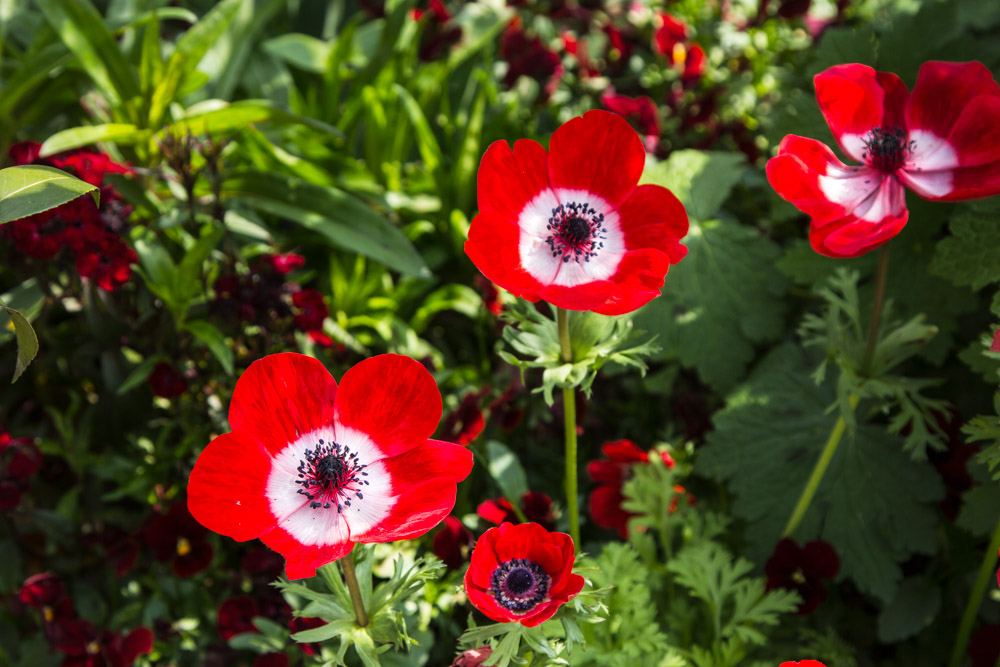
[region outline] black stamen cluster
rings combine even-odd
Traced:
[[[313,449],[305,449],[305,458],[300,461],[297,469],[299,478],[295,483],[300,486],[296,493],[305,495],[313,509],[323,508],[328,509],[335,505],[338,512],[342,512],[344,507],[351,507],[350,495],[363,500],[363,492],[357,487],[369,485],[365,464],[360,464],[357,453],[344,446],[332,441],[328,442],[321,438]]]
[[[492,574],[490,592],[500,605],[515,613],[525,613],[546,599],[551,583],[551,578],[539,564],[527,559],[512,559],[499,565]]]
[[[862,140],[864,146],[863,159],[874,167],[883,171],[894,171],[902,167],[907,152],[913,149],[913,142],[906,143],[906,132],[900,128],[880,128],[871,129]]]
[[[603,213],[599,213],[588,203],[570,202],[553,207],[546,229],[551,233],[545,240],[549,247],[553,257],[562,257],[562,262],[568,262],[572,259],[578,263],[589,262],[591,258],[596,257],[600,249],[604,247],[606,237],[605,217]]]

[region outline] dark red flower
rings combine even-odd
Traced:
[[[469,444],[481,434],[485,427],[485,418],[479,404],[486,390],[469,392],[465,395],[457,408],[447,415],[442,425],[442,432],[448,440],[464,446]]]
[[[473,456],[465,447],[430,439],[441,417],[441,397],[432,375],[418,362],[399,355],[380,355],[357,364],[344,375],[339,386],[320,361],[297,353],[272,354],[252,364],[237,382],[228,414],[232,431],[214,439],[198,458],[188,484],[188,503],[193,515],[206,527],[242,542],[257,538],[285,557],[287,577],[296,580],[314,575],[316,568],[347,555],[355,544],[411,539],[423,535],[445,518],[454,506],[457,484],[470,473]]]
[[[628,521],[632,515],[621,508],[624,501],[622,489],[625,482],[631,475],[631,466],[649,463],[649,452],[642,450],[632,440],[622,439],[602,444],[602,452],[606,458],[590,461],[587,466],[587,472],[595,486],[589,498],[589,506],[591,517],[596,525],[617,531],[622,540],[628,537]],[[667,451],[660,451],[659,455],[664,465],[671,469],[675,467],[675,462]],[[675,490],[682,496],[685,488],[677,486]],[[676,509],[676,498],[671,507],[672,511]],[[692,499],[688,498],[689,504],[693,504]]]
[[[294,253],[284,253],[286,254],[267,255],[266,259],[277,273],[281,275],[286,275],[298,269],[302,268],[305,264],[305,258],[301,255]]]
[[[130,279],[132,271],[130,266],[138,260],[136,252],[119,237],[110,233],[103,233],[77,254],[76,269],[80,276],[91,280],[104,291],[113,291]]]
[[[255,261],[252,266],[250,273],[242,275],[225,274],[216,279],[213,288],[215,295],[214,307],[223,319],[232,319],[255,324],[267,325],[292,313],[287,301],[287,294],[289,286],[285,281],[285,277],[277,271],[270,261]]]
[[[314,289],[303,289],[296,292],[292,295],[293,304],[298,310],[294,319],[296,326],[303,331],[322,331],[324,321],[329,313],[322,293]]]
[[[660,123],[657,107],[654,101],[649,96],[633,97],[618,95],[610,90],[601,97],[602,105],[610,111],[620,115],[627,119],[644,137],[644,144],[647,151],[652,152],[656,150],[660,134]]]
[[[92,185],[101,186],[107,174],[129,174],[132,170],[128,165],[117,163],[104,153],[80,150],[56,155],[47,158],[48,163],[57,168],[73,173],[81,179]]]
[[[294,617],[289,620],[288,625],[289,629],[292,634],[320,627],[327,623],[322,618],[308,617]],[[298,645],[301,651],[306,655],[310,656],[317,655],[320,651],[320,644],[316,643],[299,643]]]
[[[534,302],[542,298],[557,307],[616,315],[633,311],[659,295],[669,265],[681,261],[687,250],[680,242],[689,227],[684,206],[665,188],[649,184],[636,187],[645,163],[645,149],[636,133],[621,116],[603,111],[591,111],[562,125],[552,136],[548,152],[537,142],[519,139],[512,148],[504,141],[493,142],[483,157],[478,174],[478,200],[480,212],[473,221],[465,250],[478,269],[489,279],[518,296]]]
[[[269,582],[280,576],[283,568],[283,560],[279,555],[272,551],[255,544],[250,547],[241,560],[241,570],[251,577],[258,578]]]
[[[536,626],[552,617],[561,606],[574,597],[583,588],[584,578],[572,572],[574,561],[574,542],[568,534],[547,531],[538,524],[528,523],[517,525],[505,523],[485,532],[477,541],[465,579],[465,589],[471,604],[492,620],[500,622],[517,622],[528,627]]]
[[[432,545],[432,551],[450,569],[458,569],[463,563],[467,561],[475,540],[474,535],[462,523],[456,516],[447,516],[433,538]]]
[[[282,653],[268,653],[256,656],[252,665],[252,667],[289,667],[290,663],[286,654]]]
[[[464,651],[456,656],[450,667],[479,667],[485,663],[488,658],[492,655],[492,650],[488,645]]]
[[[442,0],[427,0],[425,8],[414,8],[412,15],[415,20],[421,22],[423,29],[420,39],[419,55],[421,60],[428,61],[436,60],[447,54],[451,48],[461,40],[462,34],[461,26],[452,21],[452,16]]]
[[[698,79],[704,74],[706,63],[706,54],[701,46],[688,40],[688,27],[680,20],[666,13],[660,13],[658,17],[659,25],[655,33],[654,40],[657,51],[665,57],[668,63],[681,73],[682,79],[687,83]]]
[[[789,134],[780,144],[777,156],[767,163],[767,178],[778,194],[811,218],[810,241],[817,253],[833,257],[857,257],[889,241],[903,229],[908,217],[905,193],[907,186],[926,200],[951,201],[984,197],[1000,193],[1000,88],[988,68],[978,62],[961,63],[932,61],[922,64],[912,93],[897,75],[859,64],[838,65],[821,72],[814,79],[818,103],[843,152],[864,164],[852,167],[841,162],[827,146],[815,140]]]
[[[545,101],[554,91],[562,75],[562,66],[560,56],[551,49],[538,37],[527,33],[523,28],[519,19],[515,18],[505,30],[501,37],[499,53],[502,60],[506,62],[508,67],[503,82],[509,88],[514,86],[521,77],[531,78],[539,84],[540,101]]]
[[[43,572],[31,576],[25,580],[20,589],[18,595],[19,601],[26,606],[41,609],[47,606],[53,606],[66,596],[65,588],[60,578],[52,572]]]
[[[175,398],[185,393],[188,387],[187,382],[182,374],[172,365],[165,362],[158,362],[149,376],[149,385],[154,395],[161,397],[170,399]]]
[[[131,667],[139,656],[151,653],[153,646],[153,633],[148,628],[142,627],[137,628],[125,635],[107,631],[99,634],[87,622],[79,621],[75,624],[74,641],[63,645],[59,650],[67,655],[62,662],[62,667]]]
[[[238,595],[227,599],[219,606],[216,623],[219,635],[223,640],[227,641],[234,636],[245,633],[253,633],[258,632],[252,621],[254,617],[262,616],[256,599],[249,595]]]
[[[503,304],[497,286],[481,275],[477,275],[474,280],[475,285],[479,291],[484,304],[489,312],[496,317],[500,316],[503,310]]]
[[[993,667],[1000,658],[1000,625],[993,624],[979,627],[972,635],[968,647],[968,654],[972,667]]]
[[[90,547],[100,549],[105,555],[107,560],[113,567],[118,576],[124,576],[134,567],[139,555],[140,545],[133,535],[116,526],[103,526],[93,532],[85,536],[85,543]]]
[[[826,667],[824,664],[816,660],[807,659],[800,661],[788,661],[781,663],[780,667]]]
[[[9,433],[0,432],[0,511],[9,511],[15,509],[20,503],[22,496],[28,489],[30,485],[30,479],[40,470],[42,463],[42,455],[31,438],[12,438]]]
[[[24,141],[11,146],[9,153],[11,159],[14,164],[18,166],[28,165],[37,162],[40,155],[41,143],[32,141]]]
[[[528,491],[521,497],[520,506],[522,512],[528,521],[540,524],[547,530],[553,530],[555,526],[555,519],[552,500],[546,493]],[[495,525],[499,525],[505,522],[514,523],[519,523],[519,519],[510,501],[503,497],[483,501],[477,508],[477,513],[480,518]]]
[[[146,543],[158,561],[171,563],[173,571],[178,577],[190,577],[207,568],[212,561],[213,551],[207,539],[209,533],[192,517],[184,501],[173,503],[166,514],[154,514],[147,522],[142,531]]]
[[[1000,327],[994,333],[992,341],[989,350],[991,352],[1000,353]]]
[[[767,589],[782,588],[797,591],[802,600],[797,613],[804,615],[811,613],[825,600],[827,593],[826,582],[831,580],[838,574],[840,563],[837,554],[829,543],[819,540],[811,541],[800,548],[792,539],[784,538],[776,546],[773,554],[764,567],[767,578]]]

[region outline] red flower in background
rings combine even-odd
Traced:
[[[826,667],[825,665],[817,660],[807,659],[808,660],[796,661],[789,661],[781,663],[780,667]]]
[[[219,635],[225,641],[239,634],[258,632],[253,624],[252,619],[262,615],[255,599],[249,595],[240,595],[228,598],[219,606],[216,623]]]
[[[907,223],[906,187],[928,200],[947,201],[971,199],[1000,193],[1000,87],[982,63],[929,62],[922,64],[912,93],[894,73],[878,72],[864,64],[835,65],[814,77],[818,105],[843,152],[863,165],[851,167],[841,162],[827,146],[815,140],[789,134],[780,144],[777,156],[767,163],[767,178],[778,194],[811,218],[810,241],[817,253],[833,257],[857,257],[887,242],[898,234]]]
[[[305,266],[305,258],[301,255],[294,253],[286,253],[282,254],[268,255],[264,258],[277,273],[281,275],[286,275]]]
[[[165,362],[158,362],[149,376],[149,385],[154,395],[159,397],[171,399],[179,396],[185,393],[188,387],[187,382],[182,374],[173,366]]]
[[[206,569],[211,563],[213,551],[208,541],[208,532],[192,516],[184,502],[180,501],[173,504],[165,514],[154,514],[147,522],[142,531],[144,539],[158,561],[171,563],[173,572],[178,576],[184,578],[190,577]]]
[[[285,557],[287,577],[296,580],[314,575],[316,568],[347,555],[355,543],[388,542],[421,536],[443,520],[454,506],[457,483],[470,474],[472,454],[459,445],[429,439],[441,418],[441,398],[432,376],[422,365],[406,356],[383,354],[357,364],[345,374],[339,386],[320,361],[295,353],[272,354],[252,364],[237,382],[229,410],[229,422],[233,430],[214,439],[198,458],[188,484],[188,503],[193,515],[206,527],[242,542],[257,538]]]
[[[66,654],[61,667],[131,667],[139,656],[151,653],[153,645],[153,634],[148,628],[138,627],[127,634],[123,634],[107,631],[99,633],[88,623],[79,621],[73,642],[62,645],[57,649]]]
[[[412,18],[424,24],[420,39],[419,55],[421,60],[428,61],[436,60],[447,54],[450,49],[462,39],[462,29],[458,24],[452,21],[452,16],[442,0],[430,0],[426,3],[426,9],[420,8],[413,9]]]
[[[554,91],[562,75],[563,69],[559,55],[548,47],[539,37],[528,34],[523,28],[519,18],[515,18],[505,30],[501,37],[499,52],[500,58],[509,65],[503,81],[508,88],[513,87],[522,76],[535,80],[539,84],[540,94],[540,101],[545,101]]]
[[[536,626],[552,617],[561,606],[574,597],[583,588],[584,578],[572,572],[574,560],[574,546],[572,538],[566,534],[547,531],[537,524],[531,523],[516,525],[506,523],[487,531],[480,537],[472,554],[470,566],[465,577],[465,589],[471,604],[492,620],[500,622],[517,622],[528,627]]]
[[[28,489],[31,478],[41,469],[42,461],[42,455],[31,438],[15,438],[4,432],[0,432],[0,511],[7,511],[15,509],[20,503],[22,496]]]
[[[767,589],[782,588],[796,591],[802,600],[797,613],[804,615],[811,613],[825,600],[827,595],[826,582],[833,579],[839,571],[840,561],[832,546],[826,542],[818,540],[812,541],[800,547],[791,539],[785,538],[776,545],[774,553],[765,565],[765,573],[767,577]]]
[[[681,261],[687,250],[680,242],[689,227],[684,208],[669,190],[655,185],[637,185],[645,164],[645,150],[634,130],[620,116],[604,111],[591,111],[562,125],[551,137],[548,153],[537,141],[518,140],[512,149],[505,141],[494,142],[484,154],[478,173],[478,200],[480,211],[472,223],[465,251],[484,276],[516,295],[531,301],[543,299],[556,306],[573,310],[588,310],[608,315],[629,313],[659,295],[669,265]]]
[[[294,617],[289,620],[288,625],[290,632],[293,634],[316,628],[325,625],[327,622],[320,618],[310,617]],[[317,655],[320,651],[320,644],[316,643],[298,643],[298,646],[304,654],[310,656]]]
[[[631,475],[631,466],[649,463],[650,453],[641,449],[632,440],[622,439],[602,444],[602,452],[606,458],[590,461],[587,466],[587,473],[596,485],[589,498],[589,510],[595,524],[604,528],[615,530],[622,539],[626,539],[628,535],[628,520],[632,515],[622,508],[624,497],[622,491],[624,483]],[[666,468],[674,469],[675,465],[673,458],[664,450],[658,453]],[[673,488],[679,497],[686,493],[684,487],[678,485]],[[678,505],[675,497],[670,509],[674,511]],[[693,497],[687,496],[688,505],[694,503]]]
[[[972,635],[969,643],[967,652],[970,659],[971,667],[993,667],[1000,658],[1000,625],[993,624],[980,626]]]
[[[989,350],[991,352],[1000,353],[1000,327],[994,333],[992,341]]]
[[[475,541],[474,535],[462,523],[456,516],[447,516],[439,529],[435,534],[432,543],[432,552],[450,569],[458,569],[463,563],[467,561]]]
[[[704,73],[706,65],[706,55],[703,48],[698,44],[688,41],[688,26],[680,20],[666,13],[660,13],[657,18],[660,25],[657,29],[654,36],[654,43],[657,51],[666,58],[667,62],[680,72],[683,81],[692,82],[700,78]]]
[[[552,499],[547,494],[529,491],[522,495],[520,502],[520,507],[528,522],[533,522],[541,525],[547,530],[553,530],[555,526],[555,519]],[[503,497],[483,501],[477,508],[477,513],[480,518],[495,525],[500,525],[505,522],[514,523],[520,523],[518,516],[509,500]]]
[[[645,148],[649,152],[655,151],[660,138],[660,124],[658,110],[654,101],[649,96],[631,97],[616,94],[612,91],[608,91],[601,98],[603,106],[608,110],[622,116],[627,120],[643,135]]]
[[[252,667],[289,667],[290,662],[286,654],[282,653],[268,653],[256,656],[252,665]]]
[[[469,392],[464,396],[458,407],[447,415],[442,425],[442,430],[446,438],[450,441],[463,446],[468,445],[480,435],[485,427],[485,418],[480,407],[480,402],[486,390]]]

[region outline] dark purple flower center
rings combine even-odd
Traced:
[[[563,262],[574,261],[578,263],[587,262],[592,258],[597,256],[599,250],[604,247],[606,237],[605,217],[603,213],[598,213],[589,203],[567,202],[553,208],[546,228],[549,233],[545,240],[550,248],[553,257],[561,257]]]
[[[348,447],[332,441],[328,442],[321,438],[313,449],[306,449],[304,458],[300,460],[298,468],[298,478],[295,483],[300,486],[296,493],[304,495],[310,502],[310,507],[314,509],[321,508],[328,509],[335,506],[338,512],[342,512],[344,507],[350,507],[352,496],[363,500],[363,493],[360,487],[369,485],[368,474],[364,469],[368,466],[359,463],[358,454]]]
[[[869,131],[862,140],[864,146],[863,159],[871,166],[882,171],[889,172],[895,171],[902,167],[907,153],[913,147],[906,140],[906,133],[903,129],[895,127],[891,128],[878,127]]]
[[[551,578],[539,564],[528,559],[512,559],[500,564],[494,571],[491,577],[491,593],[498,604],[515,613],[525,613],[532,609],[546,598],[551,584]]]

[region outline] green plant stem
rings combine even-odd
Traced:
[[[580,529],[578,499],[577,462],[577,440],[575,390],[571,387],[564,387],[563,394],[565,449],[565,492],[570,533],[578,553],[580,549]],[[569,328],[569,312],[557,307],[557,323],[562,361],[572,363],[572,349]]]
[[[820,455],[788,521],[782,533],[782,537],[791,537],[803,519],[821,483],[830,462],[835,454],[846,429],[846,420],[841,414],[834,425]],[[849,398],[849,403],[852,410],[857,406],[859,400],[858,396],[852,394]]]
[[[996,566],[998,549],[1000,549],[1000,521],[998,521],[994,529],[990,543],[984,555],[958,630],[949,662],[949,667],[959,667],[962,663],[977,615]]]
[[[889,256],[888,243],[880,249],[875,278],[875,290],[869,322],[869,328],[865,352],[861,369],[862,375],[867,377],[870,373],[877,345],[880,325],[885,298]]]
[[[358,626],[363,627],[367,626],[369,621],[367,613],[365,609],[357,577],[355,568],[353,551],[340,560],[345,577],[345,582],[351,597]]]

